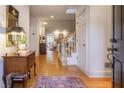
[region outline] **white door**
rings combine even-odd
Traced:
[[[86,71],[86,19],[85,14],[81,14],[83,15],[79,16],[77,22],[78,20],[77,25],[77,35],[78,43],[77,41],[78,51],[78,64],[80,69],[85,73]]]

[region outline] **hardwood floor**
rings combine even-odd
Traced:
[[[86,87],[91,88],[111,88],[112,84],[111,86],[111,78],[89,78],[79,70],[77,66],[63,66],[59,65],[57,58],[57,53],[55,52],[50,51],[45,55],[40,55],[37,57],[36,64],[36,70],[37,76],[35,77],[32,72],[31,77],[31,78],[32,79],[28,80],[27,87],[33,87],[35,85],[37,77],[40,75],[55,75],[53,76],[58,75],[74,75],[79,76],[86,86]],[[32,71],[33,73],[33,70]]]

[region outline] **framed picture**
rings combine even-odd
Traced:
[[[13,27],[14,27],[18,26],[19,14],[19,13],[13,6],[9,5],[6,7],[6,12],[7,10],[6,15],[6,21],[7,19],[6,26],[6,39],[7,37],[6,41],[7,39],[6,44],[7,46],[11,46],[15,45],[15,44],[17,37],[15,33],[10,33],[9,30]]]

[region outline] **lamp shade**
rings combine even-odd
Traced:
[[[24,27],[13,27],[7,32],[15,32],[19,33],[24,32],[25,33],[24,29],[22,28]]]

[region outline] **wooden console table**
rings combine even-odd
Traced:
[[[40,43],[40,54],[46,54],[46,43]]]
[[[35,52],[33,51],[31,51],[26,54],[24,55],[9,55],[3,56],[4,62],[4,73],[3,78],[5,86],[6,87],[7,87],[6,80],[6,76],[11,73],[18,73],[27,74],[29,77],[30,80],[30,68],[34,66],[34,73],[36,76],[35,70],[36,66],[35,59]]]

